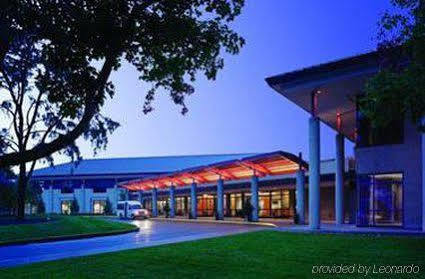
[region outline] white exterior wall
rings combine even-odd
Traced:
[[[109,199],[112,205],[113,210],[115,211],[118,199],[118,188],[107,188],[106,192],[98,193],[93,193],[93,189],[87,188],[76,188],[73,193],[61,193],[61,189],[53,189],[49,188],[47,189],[43,189],[42,196],[43,201],[46,209],[46,213],[52,213],[61,214],[61,202],[64,200],[71,200],[76,199],[79,205],[80,213],[88,214],[93,213],[93,200],[105,200]]]
[[[114,188],[107,188],[106,193],[107,197],[109,200],[111,202],[113,211],[115,212],[118,200],[118,190],[115,186]]]

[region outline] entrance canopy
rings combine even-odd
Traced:
[[[249,178],[254,175],[259,176],[281,175],[295,173],[300,167],[307,170],[308,164],[300,158],[293,154],[281,151],[267,153],[211,164],[160,175],[119,183],[120,186],[129,190],[149,190],[153,188],[165,188],[171,186],[181,187],[193,183],[203,184],[216,183],[219,179],[226,180],[240,180]]]
[[[363,93],[365,84],[370,77],[377,73],[378,69],[378,56],[376,52],[373,52],[307,68],[267,78],[266,82],[276,91],[311,114],[313,110],[312,93],[315,92],[316,98],[315,115],[332,128],[340,132],[353,142],[355,140],[356,114],[356,96]]]

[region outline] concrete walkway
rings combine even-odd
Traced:
[[[318,230],[312,230],[308,225],[278,224],[277,230],[282,231],[301,233],[337,233],[354,234],[385,235],[404,236],[402,235],[411,236],[416,236],[425,237],[425,233],[421,231],[415,230],[408,230],[399,228],[391,227],[358,227],[354,225],[350,224],[345,224],[341,226],[336,225],[331,223],[324,223],[326,224],[321,224],[321,228]]]
[[[264,227],[227,224],[218,224],[165,222],[148,220],[132,221],[132,223],[140,227],[139,232],[113,236],[99,237],[87,239],[40,243],[0,247],[0,267],[7,267],[52,260],[109,252],[173,243],[201,239],[265,229]]]

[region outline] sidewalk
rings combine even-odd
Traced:
[[[155,221],[176,222],[198,223],[221,224],[225,224],[230,225],[228,224],[237,225],[262,226],[267,227],[275,228],[279,227],[275,224],[270,222],[266,222],[262,220],[258,222],[248,222],[241,218],[226,218],[223,220],[216,220],[212,217],[199,217],[196,219],[190,219],[179,216],[177,218],[177,216],[173,218],[157,217],[152,218],[150,219]]]
[[[174,218],[170,218],[160,217],[152,218],[152,220],[171,222],[205,223],[216,224],[232,224],[239,225],[262,226],[275,229],[281,231],[299,233],[332,233],[381,235],[404,235],[425,237],[425,232],[417,230],[409,230],[401,228],[389,227],[358,227],[353,224],[345,224],[341,226],[337,226],[331,221],[323,221],[319,230],[313,230],[307,225],[295,225],[292,219],[282,219],[260,218],[259,222],[248,222],[241,218],[233,217],[225,217],[224,220],[216,220],[212,217],[199,217],[196,219],[188,219],[187,217],[177,216]]]

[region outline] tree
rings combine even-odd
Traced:
[[[105,204],[104,213],[106,215],[113,215],[113,210],[112,205],[108,197]]]
[[[79,206],[77,200],[74,198],[71,203],[70,210],[71,214],[74,215],[78,214],[79,212]]]
[[[32,212],[32,206],[36,206],[38,205],[40,200],[42,200],[41,193],[42,195],[42,190],[41,186],[37,183],[33,183],[29,182],[27,187],[25,196],[26,198],[26,203],[30,205]]]
[[[386,12],[380,22],[380,31],[378,35],[378,52],[381,58],[380,69],[379,73],[368,81],[365,90],[365,96],[359,100],[360,109],[371,121],[372,127],[381,128],[389,127],[399,117],[406,117],[417,126],[420,131],[425,132],[425,123],[421,122],[425,114],[425,6],[422,0],[392,0],[396,12]]]
[[[37,214],[45,214],[45,205],[43,200],[41,199],[39,199],[37,205]]]
[[[10,216],[15,211],[16,207],[16,189],[15,185],[12,180],[14,175],[11,171],[6,169],[7,170],[0,170],[0,208],[7,211]]]
[[[184,98],[194,92],[193,84],[199,71],[212,81],[223,66],[222,50],[236,55],[244,43],[243,39],[230,28],[229,23],[239,15],[245,0],[137,0],[115,1],[95,0],[91,1],[77,0],[61,1],[39,0],[10,0],[0,2],[0,106],[0,112],[11,121],[0,122],[0,167],[19,165],[18,192],[18,218],[24,218],[25,188],[37,160],[43,159],[52,162],[51,155],[59,151],[74,158],[79,158],[79,153],[74,141],[81,135],[92,142],[95,151],[106,147],[108,134],[113,132],[119,124],[101,114],[100,110],[106,100],[112,98],[115,92],[113,83],[108,80],[111,72],[118,70],[124,61],[133,65],[140,74],[139,79],[151,85],[144,102],[143,113],[153,111],[152,103],[157,93],[163,91],[168,92],[173,102],[181,106],[183,114],[187,112]]]

